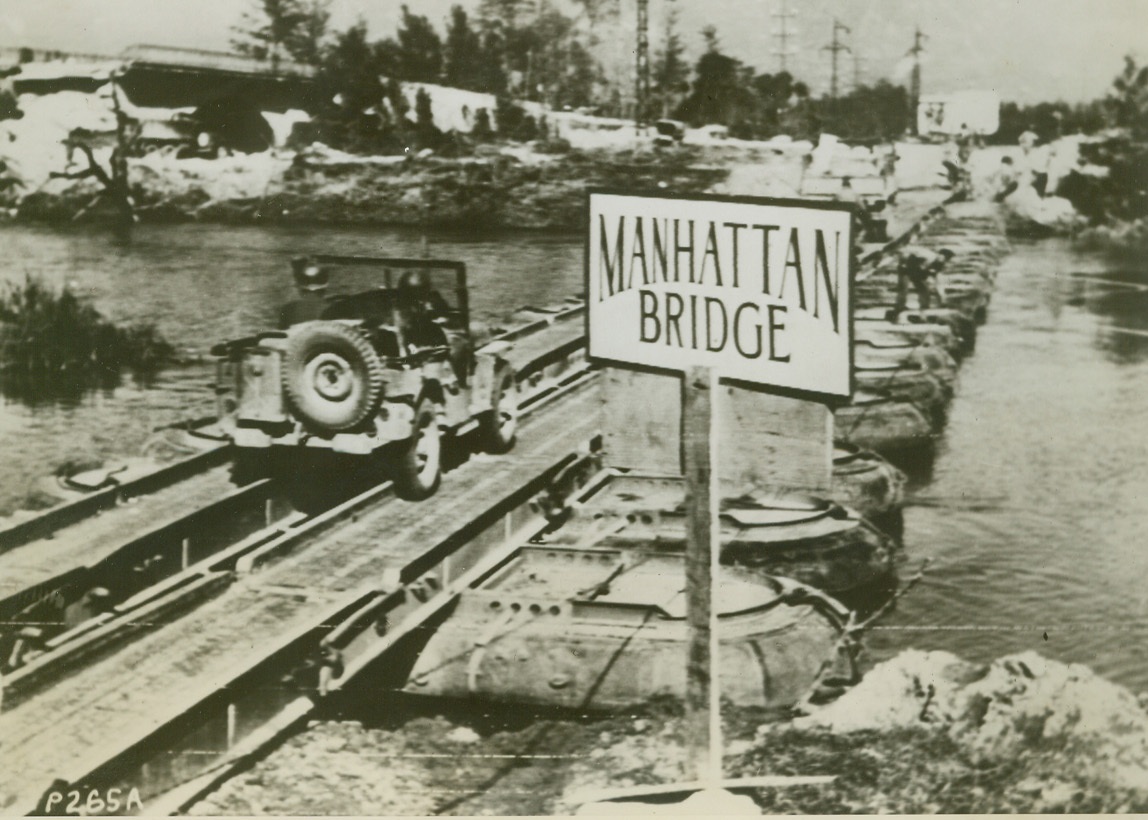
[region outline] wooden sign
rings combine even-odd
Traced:
[[[852,205],[841,203],[741,198],[685,198],[590,192],[586,260],[589,354],[597,360],[682,372],[691,367],[710,367],[721,377],[817,397],[844,398],[851,394]]]

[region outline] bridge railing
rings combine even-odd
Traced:
[[[0,46],[0,66],[29,61],[34,62],[65,61],[80,63],[95,62],[143,62],[180,68],[213,70],[256,75],[307,78],[315,76],[314,67],[286,59],[277,61],[261,60],[231,53],[184,47],[138,44],[125,49],[120,55],[112,55],[44,49],[34,49]]]
[[[42,49],[0,46],[0,66],[28,62],[69,61],[79,63],[96,62],[101,63],[118,61],[118,57],[113,55],[67,51],[52,49]]]

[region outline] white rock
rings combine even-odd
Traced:
[[[950,653],[907,651],[870,671],[859,685],[831,704],[809,716],[795,720],[794,727],[842,732],[931,726],[947,733],[978,758],[1003,760],[1025,752],[1035,745],[1068,748],[1080,763],[1080,773],[1100,778],[1120,787],[1148,790],[1148,715],[1129,690],[1101,678],[1085,666],[1051,661],[1032,651],[1002,658],[983,668],[963,662]]]
[[[446,740],[456,743],[463,744],[472,744],[481,740],[480,735],[472,729],[468,727],[461,726],[454,729],[446,735]]]
[[[951,653],[909,650],[869,671],[858,685],[829,705],[811,715],[794,721],[795,727],[803,729],[822,728],[837,732],[892,729],[920,725],[927,722],[942,722],[951,716],[937,714],[937,707],[950,700],[957,686],[949,677],[961,677],[953,672],[968,670],[970,666]]]

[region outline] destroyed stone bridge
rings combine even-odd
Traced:
[[[160,46],[140,45],[129,48],[123,55],[123,68],[117,75],[117,82],[136,105],[168,108],[193,107],[224,103],[262,110],[283,111],[292,108],[313,111],[318,99],[313,67],[287,61],[269,62],[218,52]]]
[[[0,49],[0,64],[20,63],[21,71],[12,78],[15,93],[47,94],[69,90],[90,93],[113,79],[135,105],[159,108],[198,108],[209,105],[243,106],[250,109],[281,112],[291,108],[314,111],[318,98],[314,67],[287,61],[264,61],[223,52],[166,46],[135,45],[116,56]]]

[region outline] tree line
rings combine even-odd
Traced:
[[[885,80],[858,86],[836,98],[812,95],[808,85],[787,72],[763,73],[723,52],[716,29],[703,30],[703,53],[691,64],[678,26],[676,0],[666,0],[660,31],[654,32],[650,90],[646,111],[635,112],[630,71],[611,76],[596,56],[607,32],[617,28],[620,17],[619,0],[572,0],[566,15],[550,0],[480,0],[472,17],[460,4],[452,7],[441,31],[425,16],[404,5],[394,34],[373,40],[361,21],[340,32],[330,30],[329,0],[251,0],[252,6],[236,28],[233,46],[240,53],[273,61],[289,59],[315,66],[324,106],[318,117],[324,141],[346,150],[386,152],[416,145],[441,146],[444,136],[434,130],[430,99],[421,93],[415,101],[415,124],[408,123],[409,106],[399,84],[405,81],[439,84],[492,94],[497,98],[495,111],[474,112],[472,139],[481,140],[495,135],[522,140],[544,135],[545,128],[510,100],[536,101],[552,109],[578,109],[606,116],[680,119],[691,126],[723,124],[735,138],[762,139],[779,134],[814,139],[825,130],[854,142],[890,141],[912,130],[915,115],[907,89]],[[1026,106],[1006,102],[1001,108],[1001,129],[990,141],[1012,143],[1027,129],[1048,140],[1061,133],[1092,133],[1131,116],[1111,98],[1083,104],[1049,103]],[[1124,98],[1143,92],[1144,71],[1131,64],[1116,82],[1130,89]]]
[[[704,30],[705,52],[691,65],[678,27],[675,0],[670,0],[652,53],[650,94],[644,112],[635,112],[628,74],[621,80],[610,76],[596,55],[603,33],[619,21],[619,0],[577,0],[568,16],[546,0],[480,0],[473,16],[458,4],[452,7],[441,33],[430,20],[404,4],[394,35],[372,40],[363,21],[341,31],[329,31],[329,0],[256,0],[235,30],[235,51],[265,60],[292,60],[314,65],[326,107],[319,117],[325,140],[346,150],[381,151],[443,139],[434,133],[428,101],[416,100],[416,124],[407,124],[408,106],[398,86],[403,81],[439,84],[496,95],[497,111],[476,113],[474,139],[493,135],[495,123],[501,135],[524,140],[540,135],[544,128],[509,100],[537,101],[552,109],[581,110],[605,116],[681,119],[692,126],[721,124],[737,137],[766,138],[780,133],[813,138],[825,127],[855,139],[883,139],[903,132],[908,124],[908,96],[904,89],[886,82],[861,87],[834,101],[812,97],[807,85],[787,73],[759,73],[723,52],[714,28]]]

